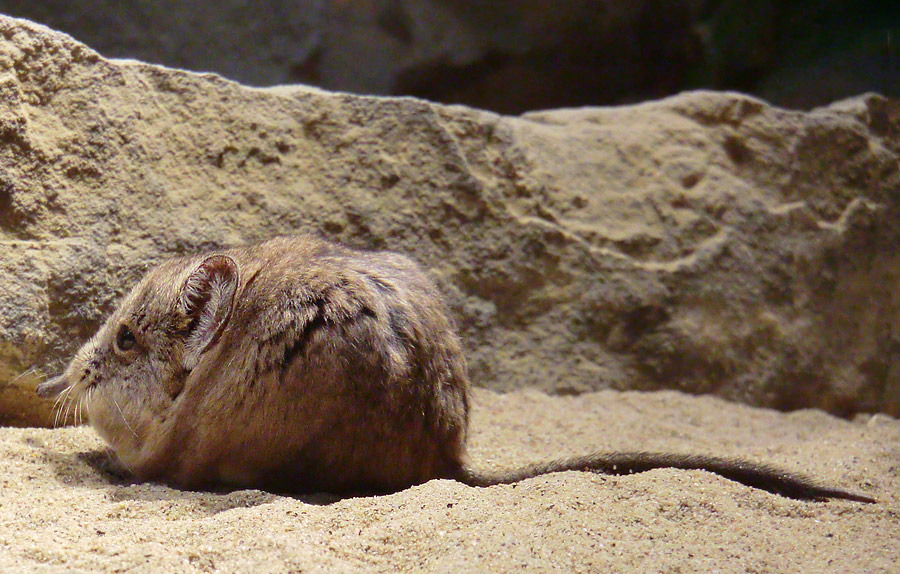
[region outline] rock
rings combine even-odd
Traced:
[[[354,246],[395,250],[411,255],[429,269],[456,313],[476,384],[504,391],[529,386],[558,394],[600,389],[677,389],[784,409],[818,407],[843,415],[865,410],[900,415],[899,302],[893,293],[900,271],[898,229],[900,102],[869,94],[806,113],[782,110],[740,94],[696,92],[637,106],[559,110],[510,117],[412,99],[363,97],[298,86],[253,89],[213,76],[105,58],[69,37],[26,21],[0,17],[0,419],[5,424],[48,424],[53,415],[30,393],[40,378],[58,371],[148,266],[166,257],[298,232],[314,232]]]

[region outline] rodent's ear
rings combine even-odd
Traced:
[[[205,351],[216,342],[230,319],[239,278],[237,265],[232,258],[224,255],[212,255],[203,260],[187,279],[182,289],[179,302],[179,309],[190,321],[182,362],[185,369],[190,370],[194,368]]]

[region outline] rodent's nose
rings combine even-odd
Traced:
[[[36,388],[36,393],[39,397],[46,398],[52,398],[57,396],[68,387],[68,383],[63,376],[57,376],[40,383]]]

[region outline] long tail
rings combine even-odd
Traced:
[[[790,473],[768,465],[740,460],[698,455],[643,452],[617,452],[613,453],[603,453],[536,464],[512,471],[495,473],[478,471],[470,467],[463,467],[454,478],[467,485],[480,487],[513,483],[529,478],[549,473],[572,470],[617,475],[633,474],[659,468],[670,468],[708,471],[742,484],[794,499],[809,500],[841,499],[874,504],[875,498],[817,484],[807,477]]]

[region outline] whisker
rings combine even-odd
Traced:
[[[70,391],[70,387],[68,387],[62,391],[57,397],[55,401],[55,406],[58,406],[64,403],[65,400]]]
[[[66,407],[66,411],[61,422],[64,426],[69,419],[69,409],[72,408],[72,387],[67,387],[64,392],[63,403]]]
[[[79,408],[77,414],[77,420],[79,425],[84,424],[84,415],[87,396],[87,393],[83,393],[79,400]]]
[[[87,421],[89,424],[90,418],[90,413],[89,411],[91,395],[93,389],[89,389],[88,392],[83,395],[82,400],[82,423],[85,423],[84,417],[87,415]]]
[[[92,417],[91,415],[92,395],[95,389],[89,388],[85,395],[85,409],[87,413],[89,421]]]
[[[54,403],[54,413],[53,428],[58,428],[59,424],[59,418],[62,410],[63,404],[63,396],[61,393],[56,399]]]
[[[55,405],[59,404],[63,399],[65,399],[66,395],[72,392],[72,387],[75,385],[69,385],[69,386],[65,388],[56,396],[56,400],[53,405]]]
[[[37,367],[31,367],[25,371],[20,374],[11,381],[15,382],[24,377],[37,371]]]
[[[72,404],[72,400],[68,397],[66,401],[66,406],[65,413],[63,417],[63,423],[64,425],[67,420],[69,420],[69,415]]]
[[[71,389],[73,387],[69,386],[57,397],[56,406],[56,413],[54,419],[54,428],[58,428],[60,425],[60,415],[62,415],[64,407],[67,407],[69,401]],[[64,416],[62,422],[66,422]]]
[[[59,416],[62,408],[63,394],[57,396],[54,402],[53,408],[54,412],[53,429],[58,427]]]
[[[137,434],[128,422],[116,400],[113,398],[112,400],[124,422],[127,428],[131,431],[135,438],[139,438]]]
[[[73,384],[66,388],[64,391],[68,407],[75,407],[75,414],[77,417],[77,400],[81,400],[74,396],[75,385]],[[67,407],[66,419],[62,421],[65,425],[68,419],[69,410]]]
[[[69,405],[69,400],[66,396],[61,403],[59,413],[60,417],[57,426],[61,426],[65,424],[65,418],[66,418]]]

